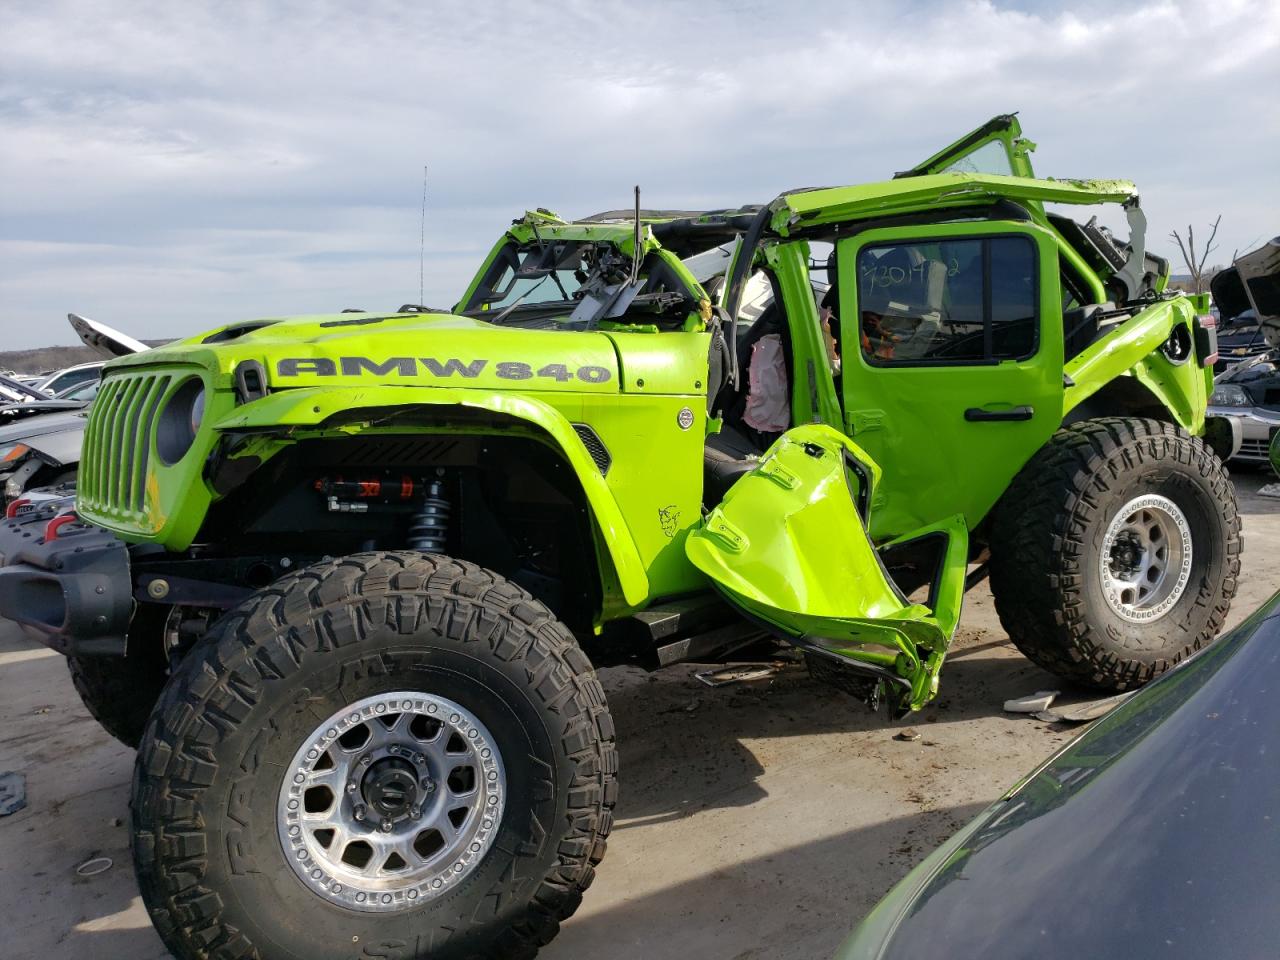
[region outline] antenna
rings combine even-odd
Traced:
[[[423,172],[423,185],[420,230],[420,294],[418,300],[419,305],[425,302],[425,219],[427,195],[427,179],[428,167],[424,163]]]
[[[637,184],[634,188],[634,213],[633,260],[630,278],[630,285],[634,285],[638,279],[640,270],[642,232],[640,214],[640,188]]]

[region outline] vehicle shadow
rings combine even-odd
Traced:
[[[801,960],[830,957],[844,938],[887,890],[943,841],[982,809],[982,804],[969,804],[898,817],[723,866],[708,863],[705,873],[683,882],[662,886],[622,899],[594,889],[578,915],[565,924],[559,937],[540,955],[546,958],[608,957],[612,960],[649,960],[656,957],[696,957],[702,960]]]
[[[1045,723],[1002,714],[1003,701],[1044,689],[1067,690],[1062,682],[1018,655],[1010,655],[1007,641],[988,649],[973,646],[943,667],[941,695],[922,711],[895,722],[883,708],[876,714],[852,696],[811,678],[802,663],[789,664],[771,681],[710,688],[693,676],[704,667],[684,665],[650,676],[635,668],[613,668],[601,672],[617,730],[621,789],[616,819],[622,824],[676,818],[706,807],[748,806],[766,796],[758,782],[767,772],[760,755],[774,752],[763,748],[778,738],[825,737],[833,749],[861,753],[877,749],[919,747],[920,743],[896,743],[893,738],[909,727],[924,745],[946,747],[969,735],[965,722],[994,717],[1014,737],[1044,738]],[[1046,742],[1044,754],[1055,746]]]

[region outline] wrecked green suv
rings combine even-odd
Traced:
[[[1239,571],[1240,525],[1225,469],[1200,439],[1216,344],[1204,304],[1165,290],[1168,264],[1144,251],[1144,221],[1130,182],[1035,180],[1016,120],[1003,116],[889,182],[788,192],[766,206],[702,213],[625,210],[571,223],[533,211],[503,234],[454,310],[340,314],[237,324],[109,364],[87,432],[77,501],[15,503],[0,535],[0,610],[64,652],[89,710],[139,753],[132,806],[133,844],[141,892],[162,939],[179,958],[528,957],[574,912],[604,852],[618,785],[613,722],[592,664],[717,659],[766,632],[803,650],[814,674],[898,713],[920,708],[933,696],[966,590],[987,575],[1008,634],[1031,659],[1065,677],[1112,690],[1139,685],[1212,640],[1224,621]],[[1119,204],[1130,238],[1047,210],[1046,205]]]

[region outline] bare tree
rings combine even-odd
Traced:
[[[1213,271],[1206,277],[1205,265],[1209,255],[1216,248],[1213,242],[1221,220],[1221,213],[1212,225],[1211,233],[1201,252],[1197,255],[1192,225],[1187,226],[1187,239],[1185,243],[1177,230],[1173,230],[1170,236],[1177,244],[1191,278],[1192,292],[1196,294],[1204,293],[1207,282]]]

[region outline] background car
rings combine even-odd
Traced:
[[[0,426],[0,504],[6,506],[29,490],[74,482],[86,420],[79,412],[55,412],[33,417],[8,426]]]
[[[0,404],[32,402],[47,399],[47,396],[30,385],[10,375],[0,375]]]
[[[1218,334],[1219,359],[1215,364],[1215,372],[1220,373],[1239,363],[1264,353],[1268,348],[1256,311],[1251,308],[1225,319],[1219,319]]]
[[[1231,459],[1261,464],[1267,462],[1269,444],[1280,429],[1280,347],[1275,347],[1229,368],[1217,377],[1206,416],[1224,420],[1236,438],[1232,443]]]
[[[1280,682],[1280,597],[1278,593],[1239,627],[1134,695],[936,850],[876,905],[838,953],[838,960],[901,960],[937,956],[955,960],[1010,958],[1160,957],[1169,960],[1216,957],[1274,957],[1280,937],[1280,871],[1274,869],[1280,810],[1280,699],[1273,694]]]
[[[55,396],[73,387],[100,379],[105,360],[75,365],[56,371],[37,381],[34,387],[50,396]]]
[[[1234,341],[1231,334],[1220,335],[1219,352],[1223,360],[1230,349],[1238,359],[1217,376],[1207,415],[1207,432],[1218,439],[1214,446],[1221,456],[1247,462],[1267,463],[1269,444],[1280,429],[1280,236],[1238,258],[1230,268],[1217,274],[1211,282],[1212,297],[1223,315],[1242,319]],[[1246,334],[1250,322],[1258,328],[1255,334]]]
[[[29,386],[0,375],[0,505],[6,506],[32,489],[73,484],[76,478],[86,421],[82,413],[97,395],[102,363],[82,364],[67,370],[96,368],[99,372],[65,385],[57,397],[51,397],[36,386]],[[68,318],[83,341],[108,358],[148,349],[146,345],[103,324],[72,314]]]

